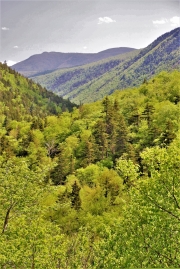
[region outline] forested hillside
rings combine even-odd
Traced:
[[[44,52],[40,54],[33,55],[27,59],[12,66],[12,68],[19,72],[25,76],[29,77],[32,76],[36,76],[41,74],[45,74],[61,68],[68,68],[83,65],[101,60],[117,55],[123,54],[132,51],[136,49],[125,47],[121,47],[119,48],[114,48],[105,50],[98,53],[73,53],[51,52]]]
[[[140,87],[116,92],[95,103],[81,105],[79,108],[75,107],[69,112],[58,113],[58,104],[54,115],[52,109],[48,110],[48,104],[38,98],[37,102],[33,99],[34,107],[38,106],[38,110],[29,112],[28,101],[23,104],[29,94],[35,98],[37,91],[41,88],[13,71],[5,65],[1,65],[0,92],[1,96],[0,125],[0,262],[1,268],[8,269],[16,268],[20,269],[93,268],[127,268],[134,267],[139,268],[146,267],[157,268],[180,267],[180,256],[179,252],[180,242],[180,123],[180,72],[176,70],[172,72],[161,72],[152,79],[143,83]],[[15,88],[24,91],[23,98],[15,92]],[[8,104],[6,94],[10,96],[10,92],[14,93]],[[15,104],[18,114],[17,116],[12,104]],[[43,89],[44,94],[48,93]]]
[[[179,69],[180,63],[180,28],[177,28],[161,36],[147,47],[139,51],[133,51],[113,58],[105,61],[101,61],[94,64],[91,64],[79,67],[56,71],[48,74],[31,78],[35,81],[46,87],[47,89],[52,91],[63,97],[68,98],[74,102],[79,104],[92,102],[100,99],[118,89],[123,89],[129,87],[134,87],[140,85],[145,80],[149,79],[163,70],[167,70]]]
[[[72,110],[75,105],[69,101],[62,98],[46,90],[45,88],[38,84],[35,84],[31,79],[27,79],[21,75],[17,72],[8,67],[6,63],[0,63],[0,94],[1,110],[7,118],[11,119],[20,120],[27,119],[30,115],[39,117],[40,116],[46,116],[52,114],[58,114],[64,111]]]

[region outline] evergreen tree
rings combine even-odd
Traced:
[[[72,186],[71,200],[71,204],[74,209],[79,210],[81,207],[81,200],[79,194],[81,188],[79,187],[76,181],[75,181],[73,185]]]
[[[81,158],[83,159],[81,163],[82,166],[85,167],[88,165],[89,165],[94,162],[96,158],[95,153],[95,144],[94,137],[91,135],[88,140],[84,141],[83,144],[83,152]]]
[[[154,110],[155,110],[153,105],[151,103],[147,102],[144,110],[142,114],[142,117],[147,120],[148,126],[150,126],[152,117]]]
[[[166,124],[166,128],[165,130],[162,134],[160,138],[160,144],[162,147],[166,147],[167,146],[174,140],[176,136],[174,131],[174,127],[172,121],[170,120],[168,120]]]
[[[108,157],[108,141],[107,136],[108,138],[106,131],[106,126],[103,120],[98,120],[94,127],[94,130],[93,135],[95,139],[96,147],[96,160],[102,160],[107,157]]]

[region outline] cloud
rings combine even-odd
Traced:
[[[110,23],[117,22],[109,17],[100,17],[98,20],[98,24],[109,23]]]
[[[167,23],[169,21],[166,19],[163,19],[159,20],[153,21],[153,24],[156,25],[161,25]]]
[[[170,19],[171,25],[172,26],[176,26],[174,27],[178,26],[176,27],[180,26],[180,17],[176,16],[175,16]]]
[[[86,50],[88,48],[85,46],[82,48]]]
[[[16,49],[19,47],[17,46],[12,47]]]
[[[5,27],[0,28],[4,31],[6,31],[10,29],[6,27]]]
[[[8,66],[11,66],[17,63],[17,62],[10,60],[8,60],[7,63]]]
[[[176,27],[180,26],[180,17],[176,16],[173,17],[169,19],[164,18],[160,20],[157,20],[153,21],[153,24],[156,26],[163,25],[168,23],[172,25],[170,26]]]

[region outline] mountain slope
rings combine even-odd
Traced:
[[[0,63],[0,114],[4,115],[8,120],[29,120],[33,117],[44,117],[48,115],[57,114],[61,113],[62,111],[71,110],[75,105],[67,100],[63,100],[63,98],[58,96],[51,92],[49,92],[41,86],[36,84],[31,80],[24,77],[13,70],[5,64]]]
[[[163,70],[168,70],[179,69],[180,63],[180,45],[179,41],[180,37],[180,28],[176,28],[170,32],[164,34],[157,39],[147,47],[139,51],[135,51],[92,64],[74,68],[62,70],[57,70],[52,73],[32,78],[33,80],[62,96],[68,98],[74,102],[79,103],[83,102],[84,103],[91,102],[100,99],[106,95],[108,95],[116,90],[140,85],[145,79],[149,79],[155,74]]]
[[[116,48],[110,49],[96,53],[72,53],[50,52],[44,52],[41,54],[34,55],[23,61],[16,64],[12,66],[13,69],[28,77],[30,76],[34,76],[40,73],[42,74],[44,73],[48,73],[49,71],[53,71],[56,69],[63,68],[67,68],[71,67],[78,66],[101,60],[106,58],[125,53],[135,50],[136,49],[131,48],[121,47],[120,48]]]
[[[98,102],[83,105],[69,113],[63,113],[59,116],[49,116],[36,122],[36,117],[24,116],[24,99],[19,100],[21,96],[15,96],[12,100],[12,94],[17,88],[20,93],[29,91],[33,94],[31,87],[25,87],[28,80],[20,76],[5,65],[0,66],[0,94],[6,92],[10,102],[14,102],[15,110],[21,109],[22,120],[7,119],[8,99],[5,107],[0,103],[0,221],[1,235],[0,246],[1,252],[0,267],[6,269],[17,268],[21,269],[92,268],[179,268],[180,260],[178,253],[180,239],[179,234],[180,164],[180,71],[162,72],[136,89],[118,91]]]
[[[77,90],[82,87],[86,87],[86,85],[93,83],[105,74],[106,74],[126,60],[129,59],[134,58],[134,56],[138,54],[139,50],[136,50],[131,52],[116,56],[103,60],[99,61],[95,63],[91,63],[83,66],[71,68],[63,69],[59,69],[55,71],[48,74],[37,76],[31,78],[36,82],[42,85],[46,85],[47,89],[56,93],[61,96],[65,96],[65,95],[69,96]]]

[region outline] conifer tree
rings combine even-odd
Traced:
[[[74,209],[79,210],[81,206],[81,200],[79,195],[80,189],[80,188],[77,183],[76,180],[72,186],[71,200],[71,204]]]
[[[166,124],[166,128],[164,132],[163,131],[161,138],[160,136],[160,140],[161,146],[165,147],[169,145],[174,139],[176,136],[174,131],[174,127],[172,121],[170,120],[168,120]]]
[[[151,121],[154,110],[155,110],[153,105],[148,102],[147,103],[144,110],[142,114],[142,117],[146,119],[148,124],[149,127],[151,122]]]
[[[108,138],[106,131],[106,126],[103,120],[99,120],[95,125],[93,134],[95,139],[96,147],[96,159],[98,160],[102,160],[108,156],[108,141],[107,136]]]

